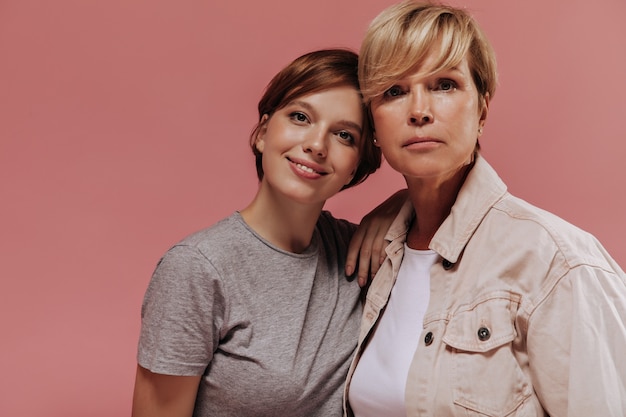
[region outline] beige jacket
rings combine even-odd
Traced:
[[[480,155],[468,176],[449,215],[429,244],[443,259],[431,269],[430,300],[421,331],[421,341],[413,358],[406,387],[407,415],[411,417],[482,416],[520,416],[626,417],[626,275],[594,237],[559,218],[509,194],[505,185],[486,161]],[[350,380],[368,338],[386,304],[403,258],[403,246],[414,211],[407,201],[388,233],[387,258],[368,290],[357,352],[350,369],[345,392],[346,399]],[[346,403],[346,415],[353,415]]]

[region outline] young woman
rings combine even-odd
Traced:
[[[250,138],[260,182],[257,194],[248,206],[209,228],[193,234],[172,247],[160,260],[145,294],[133,406],[133,417],[184,416],[338,416],[342,414],[342,391],[350,360],[355,349],[361,315],[360,286],[344,274],[346,251],[356,226],[322,211],[325,201],[341,190],[360,183],[380,166],[380,152],[373,144],[357,80],[357,54],[344,50],[323,50],[300,56],[272,79],[258,105],[259,121]]]
[[[349,414],[359,417],[434,416],[587,416],[620,417],[626,416],[626,275],[593,236],[509,194],[504,183],[479,152],[478,139],[482,133],[496,85],[496,65],[493,50],[475,21],[463,10],[442,5],[405,1],[382,12],[371,24],[362,45],[359,66],[360,85],[374,124],[376,141],[389,165],[405,177],[410,198],[388,232],[387,257],[368,291],[358,349],[348,384]]]

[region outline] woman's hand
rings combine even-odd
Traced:
[[[395,193],[382,203],[364,216],[360,224],[354,234],[349,245],[346,262],[345,273],[349,276],[353,274],[358,260],[358,270],[357,272],[358,282],[361,287],[366,285],[369,276],[373,277],[376,273],[386,257],[385,248],[387,244],[384,238],[393,221],[408,197],[408,190],[404,189]]]

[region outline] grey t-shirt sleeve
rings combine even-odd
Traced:
[[[334,218],[330,212],[326,211],[322,211],[318,223],[318,230],[322,239],[327,246],[332,246],[332,250],[336,255],[336,261],[339,265],[339,270],[343,272],[347,255],[348,246],[353,235],[357,228],[357,225],[343,219]],[[356,272],[349,278],[352,279],[356,277]]]
[[[328,230],[332,230],[337,237],[341,237],[345,241],[349,242],[349,241],[356,230],[359,224],[355,224],[347,220],[335,218],[329,211],[323,210],[317,223],[324,229]]]
[[[222,282],[210,263],[195,246],[176,245],[163,256],[157,265],[145,294],[141,312],[142,323],[138,351],[138,364],[152,372],[171,375],[202,375],[212,358],[220,337],[220,329],[224,319],[225,306]]]

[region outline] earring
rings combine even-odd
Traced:
[[[482,135],[483,129],[483,128],[481,125],[478,129],[478,134],[481,135]]]

